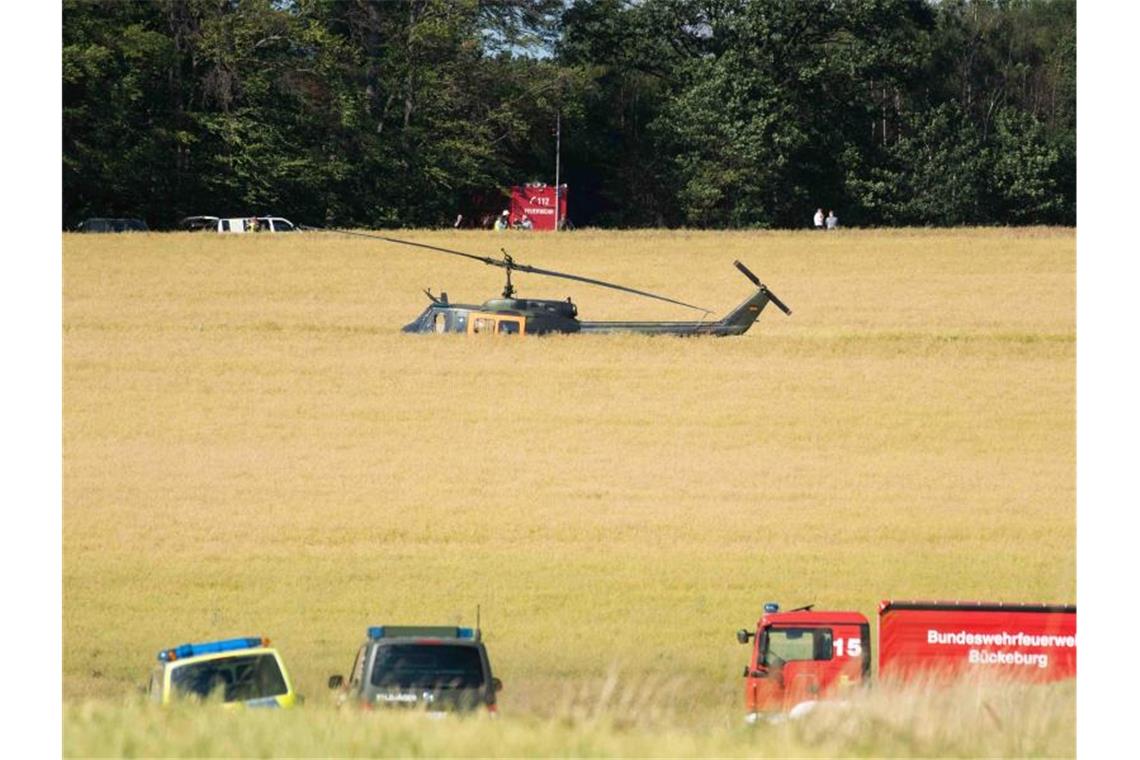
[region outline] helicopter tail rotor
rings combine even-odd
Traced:
[[[790,316],[792,312],[790,308],[779,299],[763,282],[742,263],[737,259],[734,264],[738,270],[746,276],[756,287],[765,292],[771,302],[778,308],[786,314]]]

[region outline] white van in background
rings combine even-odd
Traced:
[[[210,216],[192,216],[182,219],[179,225],[182,229],[189,231],[215,231],[221,233],[272,232],[289,232],[296,231],[295,225],[285,218],[272,216],[228,218],[222,218]]]

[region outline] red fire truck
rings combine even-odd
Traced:
[[[983,673],[1006,678],[1041,682],[1073,678],[1076,674],[1076,607],[1068,605],[1034,605],[972,602],[883,601],[879,607],[879,677],[885,680],[907,680],[918,676],[938,680]],[[844,692],[870,681],[872,657],[869,620],[860,613],[848,611],[815,611],[811,605],[782,613],[776,603],[767,603],[754,631],[743,629],[736,633],[739,643],[753,642],[751,658],[745,669],[745,703],[750,722],[763,715],[792,711],[798,705],[842,696]]]
[[[509,215],[509,223],[513,228],[523,225],[524,218],[530,222],[529,229],[551,231],[562,228],[566,221],[568,185],[562,184],[559,188],[541,183],[530,183],[526,185],[512,187]]]

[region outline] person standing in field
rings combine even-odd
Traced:
[[[824,215],[821,207],[815,213],[813,220],[814,229],[819,230],[824,230]]]
[[[497,231],[506,230],[509,226],[509,211],[504,209],[502,213],[496,221],[493,228]]]
[[[825,221],[827,230],[833,230],[837,228],[838,223],[838,219],[833,210],[829,210],[828,216],[827,216]]]

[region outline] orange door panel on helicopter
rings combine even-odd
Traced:
[[[467,334],[472,335],[478,334],[519,335],[525,335],[525,316],[500,315],[489,313],[473,313],[467,321]]]

